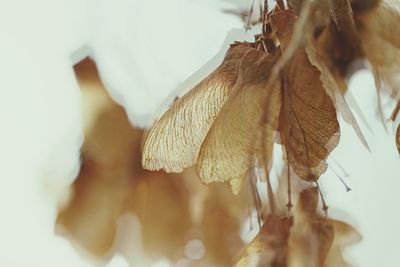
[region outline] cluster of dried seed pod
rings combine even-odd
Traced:
[[[256,165],[265,170],[267,177],[275,131],[278,132],[289,165],[300,178],[307,181],[316,181],[327,168],[325,160],[338,143],[340,135],[337,112],[353,127],[363,144],[368,145],[344,97],[347,87],[345,76],[351,63],[356,59],[364,57],[370,61],[377,85],[384,84],[395,100],[400,90],[396,82],[396,75],[399,64],[395,59],[400,52],[398,35],[389,35],[388,30],[400,17],[396,9],[400,5],[392,1],[364,1],[334,0],[316,1],[307,0],[299,1],[292,0],[287,2],[287,8],[281,0],[272,11],[264,16],[262,32],[253,43],[237,43],[232,45],[221,65],[187,94],[178,100],[147,133],[143,151],[143,167],[153,170],[164,169],[169,172],[178,172],[196,163],[202,182],[229,181],[234,192],[238,192],[249,167]]]
[[[142,163],[145,168],[152,170],[164,169],[168,172],[179,172],[195,164],[202,183],[229,182],[234,193],[238,193],[244,181],[255,167],[261,170],[268,183],[271,165],[273,144],[277,139],[282,146],[287,166],[303,181],[315,183],[327,168],[326,159],[339,142],[340,130],[337,115],[341,115],[346,122],[350,124],[363,144],[369,147],[344,96],[348,89],[346,76],[353,62],[358,59],[369,60],[379,94],[385,90],[395,101],[399,101],[400,37],[400,3],[392,0],[320,0],[288,0],[286,4],[280,0],[269,13],[265,2],[261,33],[256,35],[254,43],[240,42],[231,45],[222,64],[172,106],[145,134]],[[340,252],[342,244],[340,239],[356,231],[351,226],[315,215],[317,192],[315,188],[304,191],[300,196],[293,217],[282,216],[282,212],[274,212],[274,199],[269,185],[270,214],[265,217],[263,229],[235,266],[347,266]],[[397,145],[400,152],[400,127],[396,134]],[[392,116],[394,121],[400,109],[399,103]],[[293,256],[300,254],[316,255],[310,258]],[[254,254],[259,261],[254,265],[250,263]],[[381,112],[379,96],[377,108]]]
[[[307,189],[302,190],[299,195],[295,211],[293,216],[277,216],[272,214],[267,217],[261,230],[256,237],[244,251],[235,265],[235,267],[278,266],[286,266],[291,267],[295,266],[304,267],[350,267],[351,265],[347,263],[342,254],[342,249],[347,246],[360,241],[360,234],[351,226],[345,223],[335,220],[326,218],[318,213],[318,191],[317,187]]]
[[[220,184],[205,186],[200,183],[193,169],[189,169],[181,174],[167,174],[163,172],[150,172],[142,169],[140,162],[140,147],[143,130],[132,127],[123,108],[115,103],[107,94],[98,76],[94,62],[87,59],[75,66],[75,71],[83,93],[83,103],[85,118],[85,139],[82,151],[82,165],[78,176],[71,188],[72,193],[68,203],[60,209],[57,219],[57,233],[69,239],[78,252],[95,260],[97,266],[104,266],[117,254],[122,255],[131,266],[147,266],[162,259],[167,259],[172,262],[189,261],[192,267],[211,266],[231,266],[235,257],[243,245],[240,235],[241,226],[247,215],[251,201],[249,190],[244,190],[238,195],[233,195],[228,185]],[[185,248],[193,239],[204,246],[204,250],[193,259],[193,255],[186,255]]]

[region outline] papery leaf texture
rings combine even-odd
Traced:
[[[300,46],[292,58],[283,69],[281,74],[282,82],[282,106],[279,127],[281,134],[281,139],[286,151],[288,160],[293,169],[299,177],[307,181],[316,181],[322,173],[326,172],[327,166],[325,160],[331,151],[335,148],[339,141],[340,131],[335,108],[320,79],[320,73],[318,69],[311,64],[306,54],[304,46]],[[293,12],[282,11],[273,15],[271,18],[272,25],[275,30],[283,51],[290,42],[290,32],[292,32],[295,21],[295,16]]]
[[[267,87],[268,78],[272,67],[277,57],[252,48],[243,59],[240,66],[238,79],[227,102],[219,114],[211,128],[201,148],[198,165],[198,171],[202,181],[206,183],[218,181],[229,181],[235,193],[239,191],[244,178],[252,166],[256,165],[267,166],[272,156],[273,134],[277,129],[278,119],[281,101],[280,82],[276,82],[273,86]]]
[[[186,168],[191,166],[196,163],[201,145],[214,120],[225,103],[233,88],[238,77],[239,66],[243,56],[252,48],[248,45],[244,44],[232,45],[228,51],[222,64],[208,76],[185,95],[177,100],[173,105],[151,128],[145,135],[142,164],[146,169],[155,170],[163,169],[169,172],[179,172]]]

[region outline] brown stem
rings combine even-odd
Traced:
[[[287,188],[288,200],[287,206],[289,213],[290,211],[293,206],[291,199],[291,183],[290,166],[288,162],[287,178],[288,182]]]
[[[278,6],[279,6],[280,9],[284,10],[285,9],[285,5],[283,0],[274,0],[276,1]]]
[[[267,192],[268,198],[268,199],[270,206],[272,216],[273,215],[275,215],[276,211],[274,198],[272,188],[268,171],[268,167],[266,170]]]
[[[328,207],[326,203],[320,187],[318,182],[316,180],[316,183],[321,199],[323,207],[322,208],[324,212],[326,217],[328,216]]]
[[[266,35],[266,23],[267,25],[266,21],[268,12],[268,0],[264,0],[264,4],[262,20],[262,34],[264,38]]]
[[[261,230],[261,215],[262,217],[261,210],[262,206],[261,199],[258,192],[257,187],[257,177],[254,173],[255,171],[253,168],[252,173],[250,176],[250,185],[253,197],[253,200],[256,208],[257,216],[257,221],[260,228]]]

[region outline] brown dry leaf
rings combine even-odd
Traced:
[[[199,182],[200,181],[191,175],[190,180],[198,183],[198,186],[207,190],[208,194],[203,203],[203,214],[200,221],[195,226],[199,231],[201,236],[191,236],[202,240],[206,249],[204,257],[201,260],[193,262],[192,267],[215,266],[232,266],[234,258],[244,245],[239,236],[239,232],[245,218],[248,214],[244,211],[249,208],[249,195],[244,190],[238,195],[233,195],[228,185],[219,183],[205,186]]]
[[[300,193],[298,203],[297,201],[295,216],[295,223],[292,228],[289,242],[290,252],[290,265],[306,267],[323,267],[332,244],[334,236],[334,229],[327,219],[323,218],[317,214],[318,200],[318,189],[315,187],[304,190]]]
[[[311,64],[305,52],[305,46],[300,46],[293,57],[283,69],[281,74],[282,80],[282,104],[279,127],[281,134],[282,143],[285,147],[288,160],[293,169],[299,177],[307,181],[314,181],[318,179],[321,174],[325,172],[327,167],[325,159],[338,143],[340,135],[339,125],[337,120],[335,108],[330,98],[323,87],[321,80],[315,77],[320,77],[320,73],[316,67]],[[283,52],[291,40],[290,33],[292,32],[295,21],[295,16],[293,12],[287,11],[274,14],[271,18],[271,23],[276,33],[281,45]]]
[[[302,190],[297,200],[295,213],[292,217],[273,215],[268,216],[260,232],[257,236],[245,249],[235,267],[326,267],[350,267],[343,257],[343,249],[347,246],[359,241],[360,237],[359,233],[352,227],[348,224],[321,216],[318,212],[318,189],[314,187]]]
[[[56,233],[71,239],[78,248],[79,253],[81,248],[100,259],[107,261],[112,257],[112,248],[117,230],[117,221],[123,210],[123,205],[127,195],[126,190],[121,186],[115,186],[113,182],[107,179],[107,175],[103,176],[101,172],[89,167],[83,165],[80,174],[73,186],[73,198],[66,208],[61,211],[58,216],[57,221],[58,228]]]
[[[375,4],[373,9],[355,15],[362,42],[362,44],[366,57],[370,62],[372,66],[377,84],[378,89],[381,89],[381,81],[383,81],[386,89],[388,89],[392,96],[396,99],[399,98],[400,90],[398,74],[400,71],[400,64],[398,59],[400,56],[400,30],[398,26],[400,23],[400,5],[399,1],[387,0],[374,2],[380,2],[380,5]]]
[[[141,224],[141,236],[136,238],[141,240],[143,248],[147,255],[151,258],[155,260],[162,258],[168,258],[172,260],[178,260],[181,253],[186,242],[186,235],[191,227],[191,221],[188,203],[189,195],[183,183],[181,175],[166,175],[160,172],[154,173],[146,173],[144,175],[134,178],[137,184],[130,189],[129,198],[126,199],[125,210],[133,213],[138,216]]]
[[[298,14],[301,9],[305,0],[287,0],[289,8],[295,10]]]
[[[360,12],[368,11],[374,8],[379,5],[382,0],[352,0],[351,2],[351,6],[354,11],[355,12],[359,13]]]
[[[304,267],[332,267],[337,266],[350,267],[350,265],[344,260],[342,251],[344,247],[359,241],[360,237],[359,233],[352,227],[346,223],[324,217],[317,213],[318,207],[318,189],[316,187],[303,190],[300,194],[294,217],[294,224],[290,232],[289,245],[289,256],[290,262],[289,266]]]
[[[327,93],[333,102],[335,106],[337,111],[341,114],[345,122],[346,122],[351,126],[362,143],[369,151],[369,146],[360,128],[356,119],[347,102],[344,97],[344,94],[347,90],[347,84],[345,80],[337,71],[333,70],[328,67],[329,62],[328,57],[325,52],[329,51],[323,48],[324,45],[320,44],[328,38],[322,38],[322,36],[326,34],[322,33],[316,44],[312,40],[307,44],[306,49],[307,54],[311,64],[315,66],[320,72],[320,79]],[[362,117],[363,118],[362,114],[358,114]]]
[[[361,236],[355,228],[350,225],[340,221],[330,219],[329,222],[333,227],[334,231],[334,238],[330,249],[326,259],[326,267],[335,267],[339,266],[344,267],[354,267],[349,263],[348,263],[344,257],[343,252],[346,247],[354,244],[361,241]]]
[[[293,218],[283,217],[273,215],[267,216],[267,218],[260,232],[257,236],[246,248],[243,254],[239,260],[235,265],[235,267],[287,267],[288,244],[290,229],[293,223]]]
[[[70,239],[80,252],[88,253],[104,264],[114,255],[116,249],[121,249],[117,235],[119,217],[127,213],[134,214],[140,222],[140,234],[129,242],[142,249],[145,256],[155,261],[165,257],[173,261],[185,258],[184,249],[187,242],[194,238],[202,240],[206,251],[204,257],[195,261],[196,266],[231,266],[232,260],[242,245],[239,234],[240,226],[244,216],[243,210],[248,203],[248,195],[244,194],[237,196],[232,195],[227,185],[219,184],[208,187],[201,184],[194,171],[173,175],[162,172],[149,172],[142,169],[140,162],[140,145],[143,131],[131,126],[124,110],[110,99],[102,86],[93,62],[86,60],[75,67],[77,76],[83,92],[83,102],[92,108],[84,107],[86,118],[85,142],[82,152],[82,166],[78,177],[72,188],[73,192],[70,202],[59,213],[57,220],[58,233]],[[195,210],[202,210],[197,216],[192,215]],[[142,259],[135,259],[135,263],[139,264]],[[121,247],[129,251],[132,247]],[[202,192],[200,196],[195,192]]]
[[[239,191],[242,183],[249,169],[256,164],[266,167],[272,156],[273,134],[277,127],[281,98],[279,81],[271,88],[266,87],[271,69],[276,60],[275,56],[269,55],[253,48],[243,59],[240,68],[238,80],[231,95],[212,126],[201,148],[198,164],[198,170],[201,180],[206,183],[214,182],[229,181],[235,194]]]
[[[73,186],[71,202],[59,214],[57,222],[63,229],[60,234],[66,235],[92,254],[105,259],[110,255],[116,232],[116,223],[123,210],[123,205],[128,193],[126,189],[130,182],[133,175],[137,175],[141,170],[138,153],[133,151],[140,149],[141,132],[131,127],[128,121],[125,111],[120,107],[112,102],[111,98],[103,91],[99,90],[102,86],[93,62],[87,59],[75,67],[78,80],[85,93],[83,101],[87,104],[86,93],[91,105],[98,106],[97,111],[84,108],[85,114],[91,117],[86,120],[85,142],[82,151],[82,166],[78,177]]]
[[[337,26],[331,21],[330,15],[335,10],[330,8],[327,1],[322,1],[314,2],[310,5],[306,6],[307,2],[303,0],[292,1],[288,2],[290,9],[293,9],[297,14],[304,13],[303,9],[312,9],[311,14],[305,18],[304,26],[301,31],[302,37],[306,39],[306,51],[310,61],[321,73],[320,78],[337,111],[343,116],[344,120],[352,126],[360,140],[368,150],[369,148],[367,142],[350,108],[344,97],[347,90],[347,84],[343,76],[346,71],[349,62],[353,60],[360,55],[359,46],[355,46],[351,49],[346,46],[342,49],[345,38],[342,33],[337,30]],[[336,20],[342,25],[345,21],[350,21],[353,25],[352,19],[345,16],[340,16],[333,14],[336,17],[340,17]],[[360,111],[358,114],[367,126],[366,121]],[[337,8],[337,3],[330,2],[330,5]],[[342,62],[347,62],[345,66],[341,66]],[[351,13],[352,12],[348,12],[344,15]],[[290,44],[292,47],[293,40]],[[350,34],[349,38],[353,38]]]
[[[224,184],[216,184],[209,186],[202,185],[192,169],[188,169],[181,174],[167,175],[163,172],[151,173],[136,178],[138,182],[131,192],[127,206],[127,210],[137,215],[141,223],[141,232],[144,249],[149,256],[155,260],[162,258],[168,258],[173,262],[190,257],[185,252],[185,247],[191,240],[199,240],[205,248],[204,255],[199,259],[194,260],[192,266],[231,266],[233,256],[237,254],[243,244],[239,236],[240,226],[244,216],[242,210],[248,196],[242,195],[236,196],[231,193],[228,186]],[[200,214],[192,214],[197,209],[201,209]],[[200,196],[195,194],[200,192]]]
[[[214,120],[225,103],[235,84],[238,77],[239,65],[243,56],[252,48],[246,44],[238,44],[232,46],[228,51],[223,62],[219,67],[184,96],[176,101],[173,105],[155,124],[146,135],[143,151],[143,156],[142,163],[145,169],[156,170],[163,169],[169,172],[179,172],[186,168],[191,166],[196,163],[201,145]]]
[[[342,34],[347,41],[346,45],[351,47],[345,47],[348,49],[360,50],[360,39],[356,27],[353,17],[353,11],[351,5],[351,0],[329,0],[329,5],[332,17],[334,21],[338,28],[338,32]]]

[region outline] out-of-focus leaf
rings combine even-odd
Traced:
[[[349,246],[361,241],[361,236],[359,232],[355,228],[350,225],[343,222],[337,220],[329,219],[329,223],[333,226],[334,232],[334,238],[326,260],[326,267],[335,267],[339,266],[348,267],[354,266],[347,262],[344,256],[344,249]]]
[[[193,266],[231,266],[232,258],[239,250],[242,245],[239,234],[241,223],[244,215],[242,211],[245,204],[245,195],[236,196],[231,193],[228,186],[224,184],[217,184],[208,186],[202,185],[191,168],[181,174],[149,173],[140,177],[136,177],[137,185],[132,188],[129,200],[126,205],[126,209],[139,217],[141,224],[141,237],[143,244],[143,248],[149,256],[155,260],[162,258],[168,258],[173,262],[190,257],[185,250],[185,246],[192,240],[199,240],[204,246],[204,255],[193,261]]]
[[[374,8],[379,5],[382,0],[352,0],[351,2],[351,6],[355,12],[361,12],[370,10]]]
[[[377,7],[370,11],[361,13],[357,15],[357,21],[359,25],[359,31],[361,36],[363,48],[367,59],[369,60],[372,66],[379,90],[380,89],[382,80],[384,82],[385,88],[389,90],[392,95],[396,100],[400,93],[400,90],[398,74],[400,71],[400,64],[398,59],[400,56],[400,30],[398,26],[400,23],[400,5],[399,1],[383,0]]]
[[[163,172],[149,172],[142,169],[140,162],[140,145],[143,131],[132,127],[123,109],[116,104],[109,98],[101,84],[93,62],[86,60],[74,68],[83,92],[83,99],[86,121],[85,143],[82,152],[82,166],[78,177],[72,188],[72,193],[70,203],[60,211],[57,220],[59,233],[69,238],[78,249],[78,252],[84,251],[103,263],[109,260],[117,250],[130,251],[128,256],[138,255],[142,258],[134,259],[135,266],[148,266],[145,261],[155,261],[166,258],[173,262],[183,259],[193,261],[193,266],[231,266],[233,257],[243,244],[240,238],[240,226],[245,215],[243,211],[249,204],[247,193],[234,196],[226,184],[217,184],[210,186],[202,185],[193,169],[188,170],[181,174],[167,174]],[[120,217],[127,213],[135,215],[139,222],[139,229],[130,229],[138,235],[129,237],[128,243],[134,244],[136,251],[126,244],[120,244],[117,235],[121,230],[118,225]],[[203,244],[205,251],[201,258],[193,260],[185,255],[185,246],[194,238]]]
[[[304,190],[300,193],[298,202],[296,206],[295,219],[295,223],[291,232],[290,243],[290,261],[291,265],[299,264],[299,266],[321,267],[325,265],[326,258],[328,254],[332,244],[334,236],[334,231],[333,227],[326,218],[322,218],[317,212],[318,202],[318,190],[316,187]]]
[[[242,57],[252,48],[245,44],[232,45],[227,53],[223,63],[219,67],[184,96],[176,101],[173,105],[155,124],[146,135],[143,151],[143,157],[142,161],[143,165],[146,169],[155,170],[163,169],[169,172],[179,172],[186,168],[191,166],[196,163],[201,145],[215,118],[225,103],[235,84],[238,76],[239,67]]]
[[[302,6],[305,1],[306,0],[288,0],[287,3],[288,1],[288,6],[292,9],[298,12],[300,11]]]
[[[344,259],[342,250],[347,246],[359,241],[360,237],[359,233],[352,227],[346,223],[324,217],[318,214],[318,189],[314,187],[302,191],[299,196],[294,217],[295,222],[291,230],[291,234],[289,240],[290,262],[289,266],[304,267],[323,267],[327,266],[331,267],[338,266],[351,267]]]
[[[243,58],[240,68],[238,80],[231,95],[212,126],[201,148],[198,165],[198,171],[202,181],[206,183],[221,181],[229,181],[234,192],[238,192],[249,168],[255,164],[266,166],[272,155],[273,133],[277,127],[281,98],[279,81],[272,87],[266,88],[271,68],[276,61],[276,57],[254,49]]]
[[[260,232],[254,240],[245,249],[244,253],[234,267],[276,267],[287,266],[288,246],[288,241],[291,227],[293,223],[293,218],[289,217],[282,217],[273,215],[267,216],[267,218]]]
[[[95,67],[92,61],[86,60],[74,67],[79,82],[84,91],[84,97],[83,102],[91,106],[98,106],[91,109],[98,111],[90,111],[89,107],[84,107],[85,115],[93,118],[87,118],[86,123],[85,142],[82,149],[82,165],[79,175],[72,188],[72,196],[69,205],[59,213],[57,223],[63,226],[66,235],[70,237],[92,254],[104,258],[109,258],[116,233],[116,223],[123,210],[123,206],[128,192],[125,188],[129,186],[132,177],[139,174],[141,170],[139,162],[140,157],[136,151],[140,149],[141,132],[131,127],[128,121],[125,111],[119,106],[113,103],[111,99],[103,89]],[[89,102],[85,96],[90,97]]]
[[[337,120],[335,107],[325,90],[320,79],[320,73],[316,67],[311,64],[305,52],[305,46],[300,46],[292,58],[283,69],[281,74],[282,80],[282,104],[279,127],[282,142],[285,147],[288,160],[293,169],[299,177],[307,181],[314,181],[318,179],[321,174],[325,172],[327,167],[325,159],[338,143],[340,135],[339,130],[339,125]],[[276,33],[281,45],[283,52],[290,42],[291,38],[290,34],[293,30],[293,26],[295,22],[295,16],[293,12],[280,12],[271,16],[271,23]]]
[[[334,75],[335,71],[330,70],[327,64],[327,57],[324,50],[319,43],[309,42],[306,47],[306,52],[310,61],[320,72],[320,79],[327,93],[333,102],[335,106],[337,111],[341,114],[344,120],[350,125],[351,125],[360,140],[365,147],[369,150],[369,146],[353,114],[349,106],[344,97],[344,94],[347,90],[347,84],[343,77],[339,75]],[[358,115],[362,117],[362,113]]]
[[[351,0],[329,0],[329,4],[332,18],[337,26],[339,32],[343,34],[343,35],[347,41],[347,46],[352,46],[346,49],[351,49],[360,50],[359,45],[360,47],[360,39],[356,27],[353,16],[353,11],[351,5]]]
[[[301,191],[295,205],[296,208],[293,216],[275,215],[269,215],[266,220],[260,232],[257,236],[245,249],[235,267],[273,267],[277,266],[282,267],[332,267],[336,266],[351,267],[344,259],[342,250],[347,246],[359,241],[361,236],[354,228],[347,224],[336,220],[329,219],[319,214],[318,209],[318,188],[312,187]]]

